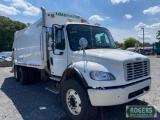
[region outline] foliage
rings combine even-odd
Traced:
[[[12,46],[14,39],[14,32],[25,28],[26,26],[27,28],[27,25],[18,21],[14,21],[9,18],[3,17],[5,16],[0,16],[0,52],[3,51],[10,51],[12,50]]]
[[[26,23],[27,28],[28,27],[31,26],[31,23]]]
[[[115,41],[115,44],[117,48],[123,49],[127,49],[129,47],[135,47],[135,44],[138,44],[140,46],[138,47],[143,47],[143,43],[140,42],[134,38],[129,38],[125,39],[125,42],[124,43],[120,43],[117,41]],[[144,46],[147,47],[152,47],[152,44],[148,43],[149,42],[144,42]],[[127,41],[126,42],[126,40],[127,40]]]
[[[123,49],[123,45],[125,44],[121,43],[117,42],[119,41],[115,41],[115,44],[117,48],[119,48]]]
[[[153,45],[147,42],[144,42],[144,46],[147,47],[151,47]],[[142,43],[141,42],[141,44],[142,44]]]
[[[156,37],[159,41],[160,43],[160,30],[157,30],[159,31],[155,34],[157,34]]]
[[[129,47],[134,47],[136,43],[137,44],[141,46],[141,43],[137,40],[134,38],[127,38],[126,40],[125,38],[123,49],[127,49]]]

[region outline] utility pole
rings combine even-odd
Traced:
[[[143,31],[143,55],[144,53],[144,27],[141,27],[141,28]]]

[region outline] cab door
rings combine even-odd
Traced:
[[[53,32],[51,33],[55,35],[52,36],[53,40],[54,38],[52,46],[52,51],[50,51],[50,66],[51,74],[57,76],[62,76],[62,75],[64,71],[67,67],[67,50],[66,41],[64,35],[64,28],[61,26],[54,25],[53,28]]]

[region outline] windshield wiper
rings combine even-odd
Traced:
[[[101,46],[101,48],[112,48],[109,46]]]
[[[111,48],[111,46],[95,46],[92,48],[96,49],[97,47],[97,49],[102,48]]]
[[[87,47],[84,49],[92,49],[92,47]]]

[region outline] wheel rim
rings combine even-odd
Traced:
[[[72,89],[70,89],[67,91],[66,98],[67,106],[70,112],[75,115],[79,115],[81,111],[81,101],[80,97],[76,91]]]

